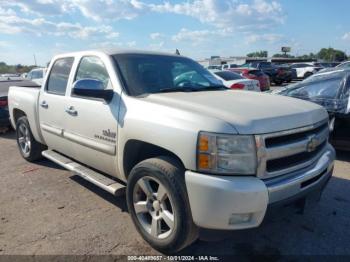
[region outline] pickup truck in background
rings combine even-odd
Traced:
[[[60,55],[53,58],[41,88],[11,87],[9,93],[9,109],[12,124],[16,130],[18,147],[23,157],[29,161],[35,161],[44,156],[114,195],[118,195],[125,186],[128,209],[137,230],[150,245],[164,253],[175,253],[190,244],[198,237],[198,229],[229,230],[252,228],[260,225],[269,207],[296,201],[304,201],[314,194],[319,196],[332,175],[335,156],[335,151],[328,142],[328,115],[325,109],[307,101],[275,95],[228,89],[208,71],[192,60],[183,56],[141,51],[86,51]],[[194,78],[183,77],[194,71],[198,75]]]
[[[291,82],[293,78],[293,73],[291,68],[285,66],[281,66],[274,64],[270,62],[262,62],[256,61],[258,62],[251,62],[246,64],[240,67],[255,68],[261,70],[267,75],[269,76],[270,80],[271,83],[275,83],[276,85],[280,85],[285,82]]]

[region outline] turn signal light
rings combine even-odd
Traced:
[[[198,167],[202,169],[210,169],[210,156],[206,154],[199,154],[198,163]]]

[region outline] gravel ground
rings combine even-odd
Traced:
[[[43,255],[87,255],[91,254],[136,255],[155,255],[160,254],[143,241],[134,228],[126,208],[126,201],[124,196],[116,198],[66,171],[49,161],[44,160],[36,164],[28,163],[20,157],[14,137],[14,131],[0,136],[0,254]],[[205,233],[201,235],[204,240],[198,241],[180,254],[201,255],[205,254],[220,255],[240,255],[240,258],[249,258],[254,255],[273,255],[278,258],[283,255],[341,255],[350,254],[350,154],[338,152],[334,175],[326,189],[320,202],[316,206],[307,208],[302,216],[293,210],[286,208],[270,216],[260,228],[226,233]]]

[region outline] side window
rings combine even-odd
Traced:
[[[51,93],[61,95],[65,95],[65,93],[69,76],[74,59],[75,58],[69,57],[68,58],[64,58],[56,60],[51,70],[47,83],[46,89],[48,93]]]
[[[97,57],[93,56],[88,56],[90,57],[83,57],[79,65],[75,79],[75,81],[83,79],[92,79],[101,81],[103,84],[103,88],[106,89],[112,89],[111,83],[110,82],[110,78],[106,69],[101,59]]]

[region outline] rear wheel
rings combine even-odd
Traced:
[[[284,82],[280,80],[276,80],[274,81],[275,85],[280,85]]]
[[[134,167],[129,175],[127,189],[127,198],[128,208],[133,221],[138,231],[142,236],[151,246],[160,251],[166,253],[172,253],[176,252],[190,244],[197,238],[197,229],[193,223],[186,190],[184,178],[184,171],[180,164],[174,159],[166,157],[159,157],[143,161]]]
[[[45,149],[45,146],[37,142],[34,138],[31,130],[29,124],[28,120],[26,116],[22,116],[17,120],[16,125],[16,133],[17,143],[22,157],[28,161],[32,162],[38,160],[42,158],[41,152]]]

